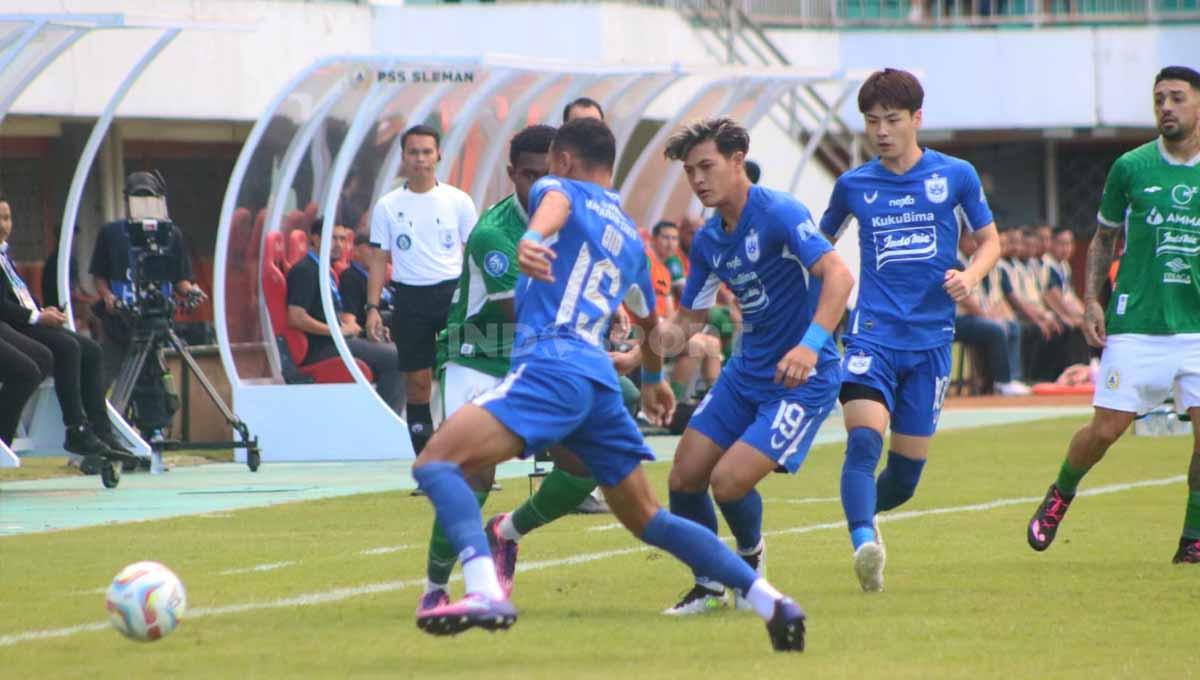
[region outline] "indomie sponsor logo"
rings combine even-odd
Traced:
[[[937,251],[936,229],[932,225],[892,230],[875,233],[876,266],[877,270],[892,261],[913,261],[933,258]]]
[[[1166,254],[1195,255],[1200,254],[1200,234],[1163,227],[1157,230],[1157,240],[1156,255]]]
[[[876,216],[872,218],[871,223],[872,227],[883,227],[899,225],[904,225],[923,222],[930,223],[936,221],[936,217],[933,213],[913,212],[907,212],[897,215]]]

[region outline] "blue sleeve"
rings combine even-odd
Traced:
[[[1050,267],[1049,270],[1047,288],[1055,288],[1062,289],[1064,286],[1064,280],[1061,272],[1058,267]]]
[[[829,241],[821,235],[813,221],[810,213],[800,202],[793,199],[779,202],[771,207],[772,227],[781,236],[782,246],[787,248],[791,254],[798,257],[805,268],[811,268],[820,258],[833,249]]]
[[[847,198],[847,192],[843,181],[839,178],[836,182],[830,198],[829,204],[821,219],[820,228],[821,232],[831,238],[836,238],[851,214]]]
[[[707,309],[713,306],[720,281],[712,273],[700,238],[695,238],[689,254],[689,270],[683,292],[680,298],[680,306],[691,310]]]
[[[963,163],[961,180],[957,183],[959,187],[958,204],[962,209],[972,232],[993,223],[994,219],[979,177],[973,166],[967,163]]]
[[[541,178],[531,187],[529,198],[529,210],[528,214],[532,217],[540,204],[547,194],[551,192],[557,192],[563,194],[573,205],[574,201],[572,189],[569,184],[556,177],[547,175]]]

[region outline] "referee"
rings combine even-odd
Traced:
[[[393,309],[391,333],[398,351],[400,370],[406,373],[407,420],[414,450],[419,453],[433,432],[430,408],[432,373],[436,351],[436,335],[445,328],[450,305],[463,265],[464,246],[477,219],[476,208],[467,193],[435,179],[440,155],[440,134],[430,126],[416,125],[402,135],[404,185],[383,196],[374,207],[371,219],[371,254],[366,310],[366,328],[369,338],[377,340],[383,337],[383,321],[378,309],[389,257],[392,265]]]

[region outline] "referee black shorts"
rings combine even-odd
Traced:
[[[412,286],[393,282],[391,333],[398,351],[399,368],[403,373],[433,368],[436,357],[436,335],[446,327],[451,301],[459,281],[455,279],[427,286]]]

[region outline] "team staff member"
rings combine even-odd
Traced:
[[[45,377],[52,375],[66,430],[64,449],[82,455],[109,455],[128,452],[115,435],[107,413],[99,347],[94,341],[67,328],[67,317],[55,307],[40,307],[19,275],[9,253],[8,239],[12,232],[12,210],[6,199],[0,195],[0,359],[3,363],[2,378],[6,381],[0,397],[0,438],[11,444],[19,416],[27,399]],[[92,474],[99,470],[83,470]]]
[[[302,363],[307,365],[337,356],[337,350],[332,338],[333,329],[326,321],[319,285],[319,250],[324,217],[316,217],[310,228],[308,253],[289,270],[287,276],[287,309],[289,326],[306,334],[310,345]],[[366,363],[375,376],[377,393],[393,409],[397,408],[399,392],[399,364],[395,347],[360,338],[361,329],[354,315],[343,307],[341,294],[336,280],[331,280],[334,306],[339,318],[338,328],[345,338],[351,354]],[[337,227],[331,250],[331,260],[337,260],[348,243],[348,229]]]
[[[440,155],[440,134],[430,126],[420,125],[408,129],[402,137],[404,185],[380,198],[371,216],[371,244],[376,248],[371,259],[366,311],[367,337],[376,340],[383,338],[383,322],[378,309],[389,255],[393,266],[393,312],[391,332],[399,354],[400,369],[406,373],[407,418],[414,450],[419,453],[433,432],[430,406],[432,373],[436,352],[436,335],[446,326],[449,307],[462,270],[464,246],[477,219],[477,211],[469,195],[435,178]]]

